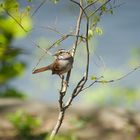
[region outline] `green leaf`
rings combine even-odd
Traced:
[[[105,5],[101,7],[101,11],[105,12],[107,8],[106,9],[106,5]]]
[[[50,0],[55,4],[57,4],[59,1],[60,0]]]
[[[100,20],[99,16],[96,16],[96,14],[93,18],[93,23],[96,23],[100,21]]]
[[[91,80],[97,80],[97,77],[93,76],[92,75]]]
[[[24,93],[17,90],[14,88],[10,88],[12,87],[8,88],[4,89],[6,90],[0,91],[0,97],[3,98],[8,98],[6,97],[11,98],[15,98],[22,99],[26,99],[26,96],[23,94]]]
[[[97,27],[96,28],[95,30],[98,35],[102,35],[103,34],[103,30],[101,28]]]
[[[100,83],[105,84],[109,82],[105,80],[101,80],[103,81],[100,81]]]
[[[89,29],[88,34],[88,39],[91,39],[94,35],[94,31],[91,29]]]
[[[4,9],[3,9],[4,7],[4,3],[0,3],[0,15],[3,11],[4,13]]]
[[[17,130],[21,136],[26,136],[26,137],[31,135],[31,133],[34,129],[39,127],[41,123],[41,120],[37,118],[34,117],[28,113],[27,113],[24,111],[20,110],[18,111],[13,114],[13,113],[8,115],[8,118],[9,120],[12,124]]]
[[[61,41],[59,39],[55,44],[56,48],[57,47],[61,45]]]
[[[4,3],[0,3],[0,7],[4,8],[2,7],[4,7]]]
[[[105,3],[107,1],[105,0],[99,0],[100,3]]]
[[[13,13],[18,11],[19,5],[17,1],[18,0],[5,0],[4,3],[4,10],[5,8],[8,12]]]
[[[27,6],[26,9],[29,13],[31,11],[31,7],[29,6]]]
[[[114,15],[113,14],[113,10],[111,9],[109,10],[110,14]]]
[[[6,44],[8,40],[7,39],[3,34],[0,34],[0,44]],[[0,52],[1,54],[1,50]],[[1,47],[0,46],[0,48],[1,48]]]
[[[94,0],[87,0],[88,5],[89,4],[94,2]]]
[[[28,2],[32,2],[32,0],[27,0]]]
[[[19,25],[23,26],[24,29],[28,31],[29,30],[31,29],[31,20],[29,16],[26,16],[22,17],[22,20],[18,15],[14,15],[14,17],[19,23],[19,24],[11,17],[7,17],[6,19],[0,19],[0,28],[2,28],[5,33],[10,34],[14,37],[19,37],[17,38],[24,37],[27,33],[18,25],[21,24]]]

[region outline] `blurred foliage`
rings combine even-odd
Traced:
[[[50,0],[55,4],[56,4],[61,0]]]
[[[136,140],[140,140],[140,136],[139,135],[136,139]]]
[[[22,74],[26,66],[25,62],[19,60],[19,55],[22,54],[23,50],[22,48],[16,47],[12,45],[13,42],[16,38],[23,37],[28,34],[24,30],[25,29],[26,31],[30,29],[31,27],[31,20],[29,14],[29,8],[28,6],[26,7],[21,11],[19,5],[19,3],[15,0],[3,0],[1,4],[0,5],[0,90],[0,97],[17,97],[22,98],[24,97],[22,93],[18,91],[14,88],[10,86],[9,82],[18,76]],[[20,24],[25,28],[23,29],[19,26],[19,25]]]
[[[140,58],[140,47],[139,46],[134,48],[133,47],[131,54],[130,60],[129,61],[129,65],[132,67],[136,67],[140,65],[140,60],[139,62]]]
[[[7,115],[7,117],[8,119],[16,130],[17,133],[20,138],[20,139],[27,140],[43,140],[45,138],[47,140],[49,140],[49,134],[47,133],[40,133],[40,132],[36,134],[38,128],[39,129],[41,127],[42,121],[41,119],[30,114],[22,110],[19,110],[14,113],[11,113]],[[66,133],[64,134],[60,134],[57,136],[56,136],[55,140],[78,140],[74,134],[70,133]],[[77,122],[78,124],[78,119]]]
[[[89,94],[87,94],[83,97],[84,99],[86,98],[89,103],[92,103],[97,104],[97,103],[102,106],[110,105],[113,106],[121,106],[129,108],[134,107],[133,105],[137,103],[140,97],[140,89],[130,87],[126,86],[121,86],[116,83],[118,85],[116,86],[110,85],[110,83],[106,82],[101,82],[99,86],[98,86],[93,89],[89,89]],[[115,79],[113,80],[117,79],[123,75],[121,71],[110,70],[106,70],[106,72],[104,72],[104,76],[106,80],[110,80]],[[93,75],[92,80],[96,80],[96,77],[94,76]]]
[[[88,121],[89,122],[90,121],[90,117],[86,117],[88,116],[84,117],[86,116],[82,117],[84,116],[79,116],[76,118],[71,118],[69,122],[69,123],[75,127],[76,129],[80,129],[85,127]]]
[[[78,140],[78,139],[75,135],[71,134],[65,134],[61,135],[57,135],[55,138],[55,140]],[[49,140],[49,137],[48,137],[44,140]]]
[[[16,90],[18,89],[12,88],[8,88],[5,90],[0,92],[0,97],[7,98],[7,97],[11,97],[12,99],[12,97],[16,98],[25,99],[26,97],[23,92],[22,94],[21,91]]]
[[[13,113],[8,115],[8,118],[9,120],[15,128],[20,136],[24,138],[30,139],[29,138],[31,137],[34,130],[40,127],[41,123],[41,120],[38,118],[36,118],[29,114],[21,110],[18,111],[13,114]]]

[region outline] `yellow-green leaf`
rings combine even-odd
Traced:
[[[91,39],[93,36],[94,35],[94,31],[91,29],[89,29],[88,34],[88,39]]]
[[[103,81],[100,81],[100,83],[105,84],[109,82],[105,80],[101,80]]]
[[[96,26],[96,30],[95,30],[98,35],[102,35],[103,34],[103,30],[101,28],[97,27]]]
[[[97,77],[93,76],[92,75],[91,80],[97,80]]]

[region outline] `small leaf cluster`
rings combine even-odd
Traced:
[[[0,97],[10,97],[15,95],[15,97],[24,97],[22,92],[20,95],[20,92],[10,85],[10,81],[19,76],[24,72],[26,65],[24,61],[19,60],[19,54],[20,56],[23,52],[23,50],[22,46],[18,46],[18,47],[13,45],[13,41],[18,38],[24,37],[24,36],[28,34],[22,29],[21,28],[17,22],[19,22],[24,27],[27,29],[28,29],[31,27],[31,23],[29,19],[30,19],[28,14],[26,15],[23,11],[27,11],[25,7],[25,9],[21,12],[19,3],[15,0],[4,0],[0,5],[0,82],[1,88],[0,93]]]
[[[27,34],[26,33],[21,27],[21,26],[27,31],[29,31],[31,29],[31,25],[30,10],[31,9],[29,5],[25,6],[24,9],[21,10],[19,3],[18,4],[17,0],[4,0],[4,2],[0,4],[0,13],[1,17],[3,17],[0,22],[0,25],[3,26],[4,29],[9,31],[10,30],[12,35],[15,37],[23,37]]]
[[[55,4],[56,4],[61,0],[50,0]]]
[[[20,110],[16,112],[8,115],[8,119],[15,128],[20,136],[25,137],[30,137],[35,129],[39,128],[39,127],[41,124],[41,120],[38,118],[33,117],[33,116],[26,112],[22,110]]]

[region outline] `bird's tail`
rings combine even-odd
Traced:
[[[51,70],[51,65],[43,67],[42,68],[36,69],[31,73],[34,74],[42,72],[49,70]]]

